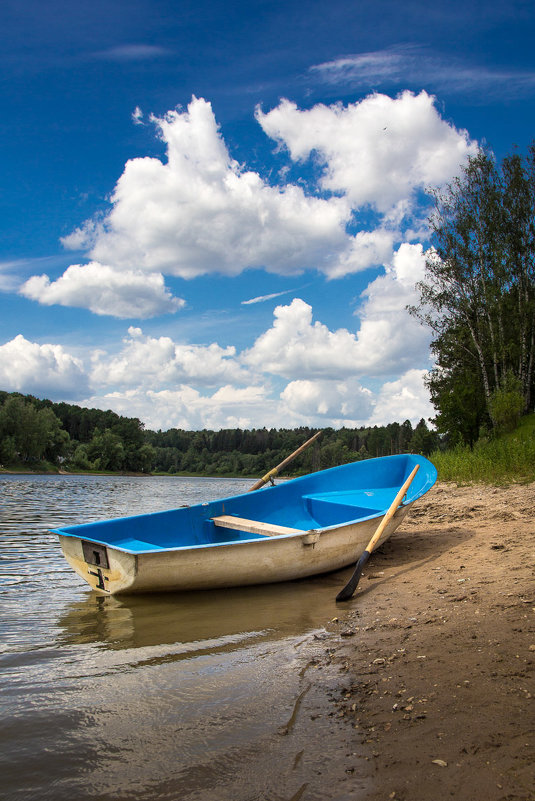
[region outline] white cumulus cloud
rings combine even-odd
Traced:
[[[422,246],[403,243],[398,249],[383,274],[370,283],[362,294],[363,302],[359,309],[360,329],[354,332],[344,328],[333,331],[319,321],[313,321],[313,308],[300,298],[294,298],[289,305],[280,305],[275,308],[273,326],[259,336],[252,347],[242,354],[243,361],[252,368],[293,380],[327,379],[338,380],[355,376],[390,376],[403,371],[415,364],[426,364],[429,357],[429,333],[406,310],[406,306],[419,300],[415,285],[423,276],[425,257]]]
[[[19,334],[12,340],[0,346],[0,386],[7,391],[15,391],[55,399],[74,399],[82,397],[88,391],[88,381],[82,361],[66,351],[60,344],[40,344],[29,341]]]
[[[83,401],[82,405],[105,410],[111,408],[119,414],[137,417],[145,422],[147,428],[154,430],[167,430],[174,427],[189,430],[232,428],[251,428],[261,426],[272,427],[274,419],[277,419],[276,402],[269,398],[266,388],[262,386],[239,388],[229,385],[220,386],[212,395],[201,394],[195,387],[185,384],[173,389],[154,390],[137,388],[124,391],[111,391],[104,394],[92,396]]]
[[[287,147],[293,160],[303,161],[314,153],[324,168],[320,183],[323,189],[344,194],[351,202],[353,208],[361,208],[369,204],[382,213],[388,212],[400,202],[412,197],[416,190],[443,184],[457,174],[468,155],[475,152],[475,143],[471,142],[466,131],[459,131],[440,117],[432,96],[423,91],[416,95],[407,90],[395,98],[380,94],[372,94],[360,101],[347,106],[318,104],[307,110],[300,110],[295,103],[285,99],[275,108],[265,114],[258,108],[257,118],[266,133]]]
[[[391,264],[386,266],[385,272],[369,284],[362,294],[363,302],[358,311],[360,326],[357,336],[358,352],[356,359],[359,371],[375,376],[396,374],[415,364],[426,364],[429,356],[430,332],[406,311],[407,306],[418,302],[419,296],[415,284],[424,277],[425,255],[422,245],[403,243],[394,255]]]
[[[139,326],[131,326],[119,346],[86,352],[85,364],[60,344],[39,345],[20,336],[0,347],[0,387],[39,395],[72,399],[84,398],[84,403],[140,417],[151,427],[162,428],[174,425],[188,428],[273,425],[273,420],[285,420],[287,425],[342,425],[355,426],[432,415],[432,411],[422,378],[429,363],[429,334],[406,310],[406,306],[419,300],[414,284],[423,277],[426,255],[421,244],[402,243],[382,272],[363,292],[354,331],[345,328],[333,329],[315,318],[312,306],[299,297],[275,307],[272,325],[259,333],[251,348],[240,351],[234,346],[177,342],[171,337],[146,335]],[[387,382],[379,391],[377,378]]]
[[[119,268],[136,268],[188,278],[211,272],[236,275],[249,267],[263,267],[273,272],[293,273],[327,264],[346,243],[345,226],[349,218],[349,208],[345,200],[308,197],[296,184],[273,188],[256,173],[243,168],[231,158],[220,134],[210,103],[194,97],[186,111],[171,111],[163,118],[152,118],[167,149],[167,162],[150,157],[133,159],[127,163],[112,196],[112,209],[103,221],[91,220],[64,240],[67,247],[91,246],[92,259]]]
[[[166,146],[167,160],[149,157],[128,160],[111,197],[111,211],[89,220],[62,240],[66,247],[87,249],[93,261],[120,271],[144,271],[188,278],[216,272],[232,277],[251,267],[289,275],[315,268],[334,278],[382,264],[391,259],[393,248],[412,221],[417,194],[451,179],[475,147],[464,131],[458,131],[439,116],[432,95],[405,92],[396,98],[375,94],[347,106],[319,104],[305,111],[286,99],[266,114],[257,108],[256,116],[265,133],[287,147],[292,159],[301,162],[315,157],[322,168],[318,189],[328,194],[306,193],[300,185],[287,183],[272,187],[260,174],[237,163],[228,152],[209,101],[194,97],[186,109],[169,111],[165,116],[151,118]],[[366,225],[359,225],[358,214],[374,209],[377,219]],[[136,108],[135,121],[141,121],[141,111]]]
[[[215,343],[207,345],[183,344],[175,343],[170,337],[162,336],[157,338],[143,335],[142,329],[129,327],[129,336],[123,342],[123,346],[119,353],[114,355],[101,351],[95,353],[91,376],[94,384],[103,386],[136,387],[167,387],[187,383],[204,386],[233,383],[243,384],[252,382],[253,378],[250,372],[242,367],[236,359],[236,349],[232,346],[224,348]]]
[[[424,384],[424,377],[428,371],[414,368],[407,371],[395,380],[385,383],[379,392],[373,413],[369,421],[369,425],[385,425],[394,421],[402,422],[408,418],[413,424],[422,419],[434,418],[436,411],[431,403],[429,393]]]
[[[362,425],[364,421],[368,419],[373,409],[373,396],[371,391],[361,386],[357,379],[349,378],[342,381],[324,380],[298,380],[290,382],[281,393],[281,399],[288,412],[293,416],[295,425],[339,426],[337,425],[355,426]]]
[[[24,283],[19,292],[26,297],[46,305],[60,305],[87,308],[97,315],[109,315],[121,318],[147,318],[162,314],[175,312],[185,304],[183,300],[173,296],[165,286],[163,276],[159,273],[146,273],[140,270],[123,269],[119,270],[111,266],[93,261],[84,265],[72,265],[55,281],[51,281],[46,274],[33,276]]]
[[[287,306],[280,305],[275,308],[273,326],[258,337],[252,348],[243,354],[244,362],[254,368],[295,380],[307,378],[340,378],[355,372],[355,361],[357,346],[355,335],[344,329],[332,332],[328,327],[318,321],[312,322],[313,308],[300,298],[296,298]]]

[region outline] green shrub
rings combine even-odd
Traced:
[[[502,433],[514,431],[517,427],[524,407],[524,400],[522,392],[521,382],[512,373],[508,373],[502,385],[492,393],[489,403],[489,409],[496,431]]]
[[[435,451],[430,457],[437,468],[440,480],[464,483],[479,481],[491,483],[507,483],[513,481],[535,481],[535,414],[521,419],[521,425],[512,433],[478,441],[472,450],[467,446],[459,445],[445,452]]]

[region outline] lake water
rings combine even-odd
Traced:
[[[79,799],[155,801],[279,801],[334,798],[326,789],[336,770],[320,742],[332,729],[327,714],[314,722],[312,733],[304,695],[312,688],[335,689],[336,677],[324,672],[320,684],[307,680],[314,648],[321,648],[321,627],[339,612],[333,599],[349,573],[278,585],[200,593],[112,598],[96,596],[65,562],[56,538],[47,529],[65,524],[176,507],[248,490],[251,480],[235,480],[156,477],[44,476],[0,476],[0,797],[10,799]]]

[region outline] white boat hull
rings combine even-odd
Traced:
[[[337,570],[355,563],[373,535],[381,518],[374,517],[333,528],[311,530],[288,535],[266,537],[258,540],[186,548],[182,547],[145,553],[130,553],[106,544],[104,557],[100,545],[92,564],[88,563],[87,546],[85,553],[82,538],[59,535],[61,546],[65,557],[74,570],[98,593],[107,595],[212,589],[288,581]],[[411,504],[399,508],[381,538],[380,543],[388,539],[402,521]]]

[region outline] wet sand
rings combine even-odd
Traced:
[[[332,760],[338,764],[337,780],[324,788],[325,798],[349,801],[353,799],[411,801],[434,801],[451,797],[459,801],[532,801],[535,797],[535,483],[507,487],[439,485],[417,504],[393,538],[372,556],[353,600],[340,606],[340,617],[329,622],[320,653],[306,672],[314,690],[307,708],[309,745],[313,741],[315,721],[330,717],[330,742],[322,741]],[[323,671],[331,677],[330,688],[322,679]],[[332,681],[334,668],[338,676],[336,687]]]

